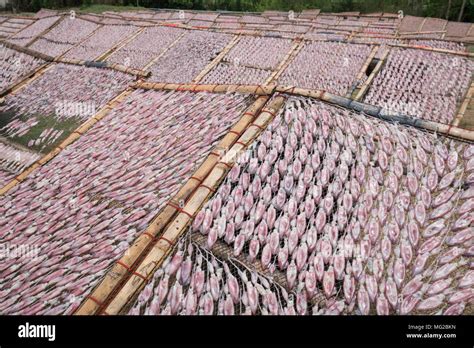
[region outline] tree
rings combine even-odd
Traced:
[[[448,2],[446,14],[446,20],[449,20],[449,17],[451,8],[452,0],[448,0]]]
[[[463,0],[459,15],[458,20],[459,23],[461,21],[463,16],[466,3],[466,0]]]

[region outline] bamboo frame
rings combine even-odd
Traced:
[[[16,93],[16,92],[32,82],[43,75],[45,72],[53,67],[53,65],[49,63],[47,63],[42,65],[36,69],[32,72],[26,75],[17,82],[1,91],[0,93],[0,97],[2,97],[7,96],[7,95]]]
[[[249,268],[262,275],[268,278],[273,278],[273,281],[288,291],[292,290],[288,288],[288,284],[285,271],[283,272],[277,268],[272,274],[266,269],[263,268],[261,263],[258,258],[252,262],[249,262],[247,258],[242,253],[238,257],[233,256],[233,247],[228,245],[223,241],[218,239],[215,243],[214,247],[210,251],[218,258],[222,260],[226,260],[231,254],[233,259],[235,259],[244,264]],[[195,243],[206,249],[207,249],[207,236],[203,235],[199,233],[192,233],[189,238]],[[125,311],[128,307],[128,305],[124,307]]]
[[[375,45],[370,53],[361,69],[356,77],[356,80],[358,80],[362,79],[363,76],[367,70],[370,64],[374,58],[378,51],[380,47],[380,45]]]
[[[194,216],[213,194],[208,188],[214,189],[217,188],[235,162],[236,156],[247,147],[241,144],[249,145],[253,141],[275,116],[276,112],[284,103],[285,97],[281,96],[277,96],[262,111],[253,123],[258,127],[250,127],[240,136],[238,142],[234,144],[230,150],[223,156],[221,160],[212,170],[202,184],[198,188],[177,216],[165,230],[162,237],[158,241],[151,249],[135,271],[105,309],[105,313],[110,314],[119,314],[121,311],[145,285],[145,279],[149,279],[171,251],[173,247],[166,240],[175,243],[184,232],[192,220],[191,216]]]
[[[143,27],[137,30],[128,37],[125,38],[116,44],[104,53],[93,60],[97,61],[104,61],[114,52],[133,40],[134,39],[146,29]]]
[[[123,65],[115,63],[110,64],[106,62],[88,61],[81,60],[69,58],[59,57],[54,59],[54,62],[73,65],[84,66],[89,67],[102,68],[114,70],[124,73],[136,76],[140,78],[145,78],[151,75],[152,73],[141,70],[133,68],[127,67]]]
[[[303,40],[295,39],[294,44],[275,70],[269,77],[265,82],[265,84],[269,84],[276,81],[281,75],[283,72],[289,65],[301,50],[304,45],[304,41]]]
[[[469,105],[473,100],[474,92],[474,82],[472,82],[470,87],[462,104],[458,112],[458,113],[452,123],[452,125],[457,127],[460,123],[466,112]]]
[[[60,144],[47,154],[35,162],[3,187],[0,190],[0,196],[4,195],[11,189],[26,179],[33,171],[47,163],[59,154],[63,150],[78,139],[98,122],[102,119],[120,102],[134,90],[128,87],[125,91],[110,101],[95,115],[80,126],[74,131]]]
[[[241,36],[239,35],[235,35],[228,44],[211,63],[206,66],[192,81],[192,83],[198,83],[213,69],[219,64],[230,51],[240,40]]]
[[[26,47],[22,46],[6,41],[0,41],[0,45],[2,45],[13,50],[41,59],[48,62],[52,62],[54,59],[54,57],[30,49]]]
[[[354,99],[340,96],[320,90],[313,90],[295,87],[296,86],[284,86],[273,84],[260,86],[248,85],[205,85],[183,84],[153,83],[139,81],[133,85],[134,88],[164,90],[187,91],[195,92],[204,91],[216,93],[227,93],[231,92],[255,94],[258,95],[269,95],[277,92],[313,98],[320,100],[346,108],[359,112],[363,112],[371,116],[420,128],[440,133],[469,141],[474,138],[474,131],[459,132],[456,127],[447,125],[432,121],[417,119],[404,115],[382,115],[380,107],[366,104]]]
[[[203,28],[180,24],[172,24],[157,21],[153,26],[170,26],[187,30],[214,31],[243,36],[274,37],[257,31],[250,33],[239,30],[233,30],[227,31],[214,28]],[[352,31],[350,37],[343,40],[337,40],[335,41],[353,44],[369,44],[378,45],[381,43],[375,42],[359,43],[353,42],[355,38],[366,37],[406,40],[426,39],[422,37],[407,37],[403,38],[398,35],[366,35],[363,33]],[[416,45],[402,44],[394,44],[389,43],[388,46],[427,50],[435,52],[450,54],[465,56],[474,57],[474,53],[470,53],[462,51],[456,51],[440,49]],[[281,35],[280,38],[293,39],[298,39],[308,41],[333,41],[335,40],[313,39],[304,37],[308,31],[304,33],[290,31],[288,30],[282,31],[278,29],[271,29],[269,28],[264,31],[271,31],[284,32],[298,35],[296,36],[287,36]],[[439,38],[434,40],[469,43],[460,39],[448,40]],[[62,18],[59,18],[57,22],[46,30],[47,31],[51,30]],[[334,32],[338,31],[337,26],[327,29]],[[35,38],[35,40],[41,37],[44,33]],[[65,54],[75,46],[73,46],[64,53]],[[105,24],[97,23],[99,27]],[[143,29],[151,26],[141,26]],[[315,25],[308,25],[312,29]],[[32,42],[27,45],[31,45],[34,42]],[[63,18],[66,15],[62,14]],[[82,18],[84,20],[88,19]]]
[[[30,46],[40,38],[46,34],[59,24],[64,18],[64,15],[61,15],[54,23],[37,35],[30,40],[25,46],[25,47],[29,47]],[[21,32],[20,30],[19,34]]]
[[[364,64],[361,68],[359,72],[356,77],[355,82],[350,88],[346,95],[346,97],[350,98],[354,92],[356,90],[359,83],[363,77],[371,63],[378,51],[380,47],[379,45],[375,45],[372,49]]]
[[[387,46],[405,48],[414,49],[418,49],[426,51],[441,53],[456,55],[467,57],[474,57],[474,53],[460,51],[456,51],[444,49],[434,48],[425,46],[415,45],[403,44],[399,44],[387,43]]]
[[[275,85],[213,85],[191,84],[183,84],[159,83],[138,81],[132,87],[137,88],[151,90],[159,90],[182,91],[200,92],[223,93],[244,93],[262,96],[263,95],[271,95],[275,89]]]
[[[234,145],[238,138],[238,134],[242,134],[252,123],[257,115],[267,102],[269,98],[268,96],[261,96],[244,111],[240,118],[215,147],[191,177],[177,193],[152,221],[144,232],[136,238],[134,242],[121,258],[104,277],[102,281],[91,293],[74,314],[79,315],[88,315],[95,314],[105,308],[102,308],[121,287],[128,280],[131,275],[130,271],[136,268],[146,254],[153,246],[157,238],[169,224],[184,208],[180,208],[199,189],[201,184],[217,164],[221,156],[227,152]],[[128,265],[126,269],[123,265]]]
[[[180,35],[179,35],[177,39],[172,43],[161,53],[156,58],[152,59],[149,63],[145,65],[141,71],[145,74],[147,74],[147,75],[143,77],[149,77],[152,73],[148,71],[145,71],[158,59],[163,55],[172,47],[183,37],[185,33],[184,32]],[[113,51],[107,58],[107,59],[111,57],[115,52],[117,52],[124,47],[134,39],[131,39],[131,40],[125,43],[120,47]],[[145,29],[139,34],[137,36],[141,34],[147,28],[143,28]],[[136,69],[134,70],[138,70],[140,69]]]
[[[74,44],[64,52],[55,57],[56,58],[62,58],[68,53],[75,48],[79,46],[84,42],[86,41],[101,28],[104,26],[102,25],[98,25],[98,27],[96,28],[83,39],[78,42]]]
[[[154,58],[144,67],[143,68],[144,71],[148,70],[151,66],[163,56],[179,42],[184,36],[186,32],[183,32],[177,37],[175,41],[174,41],[156,57]]]
[[[400,114],[390,115],[382,113],[382,108],[380,107],[367,104],[344,97],[338,96],[328,92],[298,88],[291,86],[277,86],[275,90],[278,92],[314,98],[325,102],[358,112],[362,112],[368,115],[384,120],[410,126],[467,141],[474,142],[474,131],[463,129],[455,126],[408,116]]]
[[[17,34],[26,29],[35,23],[36,23],[37,19],[35,18],[31,18],[31,22],[25,26],[20,29],[20,30],[9,36],[9,38],[10,38]],[[6,24],[6,21],[7,23],[9,19],[7,18],[6,20],[2,21],[0,19],[0,24]],[[17,18],[19,17],[15,17],[13,18]]]
[[[120,16],[121,15],[115,16],[93,14],[89,14],[78,11],[79,16],[86,15],[91,15],[103,19],[119,19],[131,22],[131,24],[139,27],[160,26],[171,26],[191,30],[202,30],[204,29],[197,26],[191,26],[186,24],[176,23],[171,23],[167,20],[159,20],[151,18],[140,18]],[[284,18],[283,21],[273,23],[273,25],[282,24],[294,24],[294,21],[290,21]],[[200,19],[200,21],[208,22],[213,24],[218,23],[219,15],[223,13],[218,13],[218,17],[214,20]],[[310,27],[314,27],[314,23],[301,23],[296,20],[296,24]],[[423,32],[416,31],[418,32],[403,33],[403,35],[407,34],[412,35],[416,34],[419,35],[425,33],[433,33],[429,31]],[[363,19],[366,18],[373,18],[375,17],[368,14],[359,16],[357,17]],[[88,20],[97,24],[102,24],[104,23],[94,21],[89,18],[84,18],[80,17],[81,19]],[[397,34],[392,36],[387,36],[387,38],[400,39],[400,35]],[[265,31],[281,31],[280,29],[274,28],[266,28]],[[289,30],[285,30],[285,32],[301,35],[302,33]],[[337,30],[337,23],[329,28],[327,28],[333,31]],[[360,35],[363,34],[356,31],[352,31],[351,35]],[[150,23],[150,25],[145,25],[135,24],[134,22]],[[220,28],[204,28],[207,30],[212,30],[214,31]],[[341,17],[341,14],[335,13],[331,16]],[[57,15],[63,16],[67,15],[67,13],[58,13]],[[453,39],[452,41],[457,41],[462,42],[462,39]],[[389,16],[390,17],[397,17],[396,13]],[[257,13],[255,14],[260,15],[264,18],[267,18],[261,14]],[[385,16],[377,18],[386,18],[387,14]],[[246,35],[248,33],[241,33],[242,35]],[[418,37],[411,37],[411,39],[415,39]],[[436,31],[436,33],[441,33],[441,31]],[[393,27],[396,28],[397,24]],[[190,13],[196,13],[195,11]],[[190,18],[191,21],[194,18]],[[288,38],[294,38],[293,36]]]
[[[378,62],[374,69],[368,78],[362,85],[358,93],[354,99],[356,101],[360,101],[365,95],[367,91],[373,80],[378,73],[381,69],[389,53],[389,50],[385,50],[382,56]]]

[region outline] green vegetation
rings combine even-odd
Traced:
[[[296,11],[313,8],[318,8],[325,12],[335,12],[358,11],[365,13],[376,12],[389,12],[396,13],[401,10],[406,14],[421,16],[445,18],[452,20],[460,20],[474,22],[474,0],[13,0],[14,7],[20,11],[36,11],[42,8],[79,8],[86,11],[95,12],[102,12],[107,10],[122,11],[130,11],[132,6],[141,6],[151,8],[172,8],[202,10],[226,10],[230,11],[259,12],[267,10]]]
[[[100,13],[108,11],[121,12],[139,10],[146,10],[146,8],[144,7],[130,6],[132,5],[124,6],[113,5],[101,4],[94,4],[90,5],[84,4],[79,8],[77,9],[83,12],[94,13]]]
[[[43,153],[47,153],[50,151],[62,141],[82,123],[78,118],[69,118],[59,121],[53,115],[43,116],[35,115],[38,123],[29,130],[24,136],[9,138],[10,141],[29,148],[30,150]],[[47,145],[43,144],[28,146],[28,141],[38,139],[43,130],[53,128],[56,130],[62,130],[64,131],[60,137],[53,143]],[[12,120],[16,113],[15,109],[0,114],[0,129],[6,125]],[[20,120],[24,121],[33,116],[25,116],[20,116]],[[2,131],[0,131],[0,136],[7,136]]]

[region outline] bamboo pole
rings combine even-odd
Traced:
[[[22,31],[26,29],[35,23],[36,23],[37,19],[33,18],[32,18],[30,22],[30,23],[23,27],[18,31],[16,32],[12,35],[9,37],[12,37],[16,35]],[[6,24],[6,22],[10,19],[6,19],[5,21],[0,20],[0,24],[2,23]]]
[[[273,278],[273,281],[288,291],[291,291],[288,286],[286,274],[278,269],[275,269],[273,273],[270,273],[268,269],[263,268],[261,263],[258,258],[251,263],[246,256],[242,253],[238,256],[233,256],[232,258],[244,264],[249,268],[258,273],[268,278]],[[218,239],[215,243],[211,251],[216,257],[222,260],[227,260],[229,257],[229,255],[233,255],[233,246],[229,245],[222,240]],[[192,233],[190,236],[191,240],[202,248],[207,249],[207,236],[203,235],[200,233]],[[128,308],[127,305],[124,309]]]
[[[63,20],[65,16],[63,14],[62,16],[58,16],[60,17],[51,25],[40,33],[34,37],[27,43],[25,47],[29,47],[30,46],[34,43],[40,38],[42,37],[50,31],[55,27]],[[21,32],[22,31],[18,32],[21,33]]]
[[[471,25],[469,29],[466,34],[466,37],[474,36],[474,24],[471,24]]]
[[[235,35],[232,39],[228,44],[213,61],[204,68],[192,81],[192,83],[199,83],[204,77],[206,75],[216,66],[220,63],[228,52],[239,42],[241,37],[240,35]]]
[[[140,28],[133,33],[128,37],[127,37],[120,41],[111,48],[104,53],[94,59],[96,61],[105,61],[107,57],[109,57],[112,53],[121,48],[125,45],[130,42],[134,39],[145,30],[144,26],[143,28]]]
[[[44,74],[45,72],[53,67],[53,65],[49,63],[47,63],[42,65],[36,69],[32,72],[26,75],[17,82],[1,91],[0,93],[0,97],[3,97],[7,95],[16,93],[19,90],[25,86],[29,84]]]
[[[358,112],[361,112],[374,117],[391,122],[414,127],[467,141],[474,141],[474,131],[463,129],[452,125],[448,125],[437,122],[412,117],[400,114],[391,115],[383,113],[382,108],[380,107],[367,104],[344,97],[338,96],[328,92],[298,88],[291,86],[277,86],[275,90],[278,92],[314,98],[335,105]]]
[[[131,275],[129,271],[136,267],[156,241],[157,237],[162,233],[164,229],[181,210],[185,203],[199,187],[219,161],[220,157],[228,151],[234,145],[238,138],[251,124],[255,117],[265,105],[269,98],[268,96],[260,96],[246,110],[237,122],[222,139],[211,151],[209,155],[191,177],[178,192],[160,212],[155,217],[144,232],[139,236],[121,258],[105,276],[102,281],[91,293],[75,313],[78,315],[89,315],[98,313],[107,302],[120,288]]]
[[[239,138],[239,139],[212,170],[204,181],[193,194],[182,210],[165,230],[162,236],[151,249],[137,268],[106,308],[105,313],[110,314],[119,314],[121,311],[134,297],[140,291],[156,270],[161,265],[165,258],[172,250],[172,244],[176,243],[181,235],[183,234],[195,215],[212,195],[211,190],[215,190],[223,180],[235,161],[240,152],[246,148],[254,138],[258,136],[261,132],[275,116],[276,112],[280,109],[286,99],[282,96],[278,96],[272,99],[267,107],[265,107],[253,123],[257,127],[249,127]]]
[[[303,40],[299,39],[295,39],[294,41],[295,41],[293,45],[287,54],[282,60],[278,66],[265,82],[265,84],[269,84],[276,81],[278,79],[294,58],[295,58],[302,48],[304,44]]]
[[[403,37],[399,35],[383,35],[371,33],[360,33],[354,37],[357,38],[361,38],[368,37],[377,38],[388,39],[409,40],[425,40],[428,38],[421,36],[417,36]],[[444,38],[430,38],[429,40],[448,42],[456,42],[461,43],[468,44],[472,43],[470,41],[464,40],[461,38],[452,38],[448,39]]]
[[[356,77],[357,81],[358,80],[362,79],[363,75],[364,75],[373,59],[377,53],[380,47],[380,45],[375,45],[372,50],[364,64]]]
[[[2,16],[5,15],[7,18],[7,20],[14,19],[19,19],[34,20],[37,18],[33,17],[25,16],[14,14],[5,13],[5,14],[2,14]]]
[[[59,63],[97,68],[102,68],[114,70],[136,76],[140,78],[144,78],[148,77],[152,73],[141,70],[133,68],[128,67],[120,64],[114,63],[103,62],[95,61],[88,61],[70,58],[58,57],[53,60]]]
[[[80,13],[79,18],[82,20],[87,21],[98,25],[102,25],[104,24],[100,21],[97,21],[90,18],[85,17],[81,14]]]
[[[91,37],[100,29],[104,26],[102,25],[98,25],[97,28],[96,28],[83,39],[80,41],[74,44],[64,52],[55,57],[58,58],[64,58],[66,54],[73,50],[74,48],[79,47],[82,43],[86,41]]]
[[[417,32],[420,32],[427,20],[427,17],[425,17],[417,29]]]
[[[420,119],[416,119],[404,116],[391,116],[389,120],[416,127],[417,128],[424,129],[436,133],[457,138],[471,142],[474,142],[474,131],[468,130],[454,126],[426,120]],[[389,119],[383,116],[381,118]]]
[[[371,52],[367,58],[364,64],[361,68],[356,78],[354,83],[350,88],[347,94],[346,93],[346,97],[350,98],[352,94],[356,89],[359,83],[362,79],[367,70],[378,51],[380,47],[381,46],[377,45],[373,47]]]
[[[449,54],[462,56],[467,57],[474,57],[474,53],[459,51],[448,50],[446,49],[435,48],[424,46],[417,45],[401,44],[387,43],[387,46],[404,48],[417,49],[433,52]]]
[[[134,90],[129,88],[110,101],[95,115],[80,126],[74,131],[62,142],[50,152],[35,162],[24,171],[3,187],[0,190],[0,196],[4,195],[11,189],[26,179],[33,171],[47,163],[59,154],[63,150],[78,139],[94,125],[102,119],[120,102]]]
[[[28,80],[30,79],[38,73],[43,69],[45,69],[49,64],[47,64],[49,63],[43,64],[37,68],[30,72],[20,77],[16,82],[0,91],[0,98],[12,93],[17,90],[24,85],[25,82],[29,82]],[[2,100],[3,102],[3,97]]]
[[[457,115],[452,123],[452,125],[457,127],[460,123],[466,112],[469,105],[473,100],[474,92],[474,82],[472,82],[470,87],[462,104]]]
[[[132,86],[135,88],[151,90],[159,90],[182,91],[200,92],[223,93],[244,93],[258,95],[270,95],[274,92],[275,86],[273,85],[213,85],[191,84],[158,83],[138,81]]]
[[[52,62],[54,59],[54,57],[36,51],[23,46],[18,45],[7,41],[1,41],[0,44],[10,49],[38,58],[48,62]]]
[[[385,50],[382,56],[378,62],[374,69],[368,78],[362,85],[357,95],[354,99],[356,101],[360,101],[366,93],[370,85],[375,77],[381,69],[389,53],[389,50]]]
[[[151,76],[151,72],[149,72],[129,67],[116,63],[111,63],[113,64],[106,63],[104,67],[125,73],[137,76],[137,77],[144,78]],[[94,66],[94,63],[89,63],[90,64],[85,66]]]
[[[405,32],[400,34],[401,37],[406,36],[418,35],[435,34],[442,34],[446,32],[445,30],[440,30],[436,31],[429,31],[411,32]]]
[[[155,62],[163,56],[172,48],[182,39],[186,32],[185,31],[182,33],[164,50],[158,56],[153,59],[144,67],[143,68],[144,71],[148,70]]]

